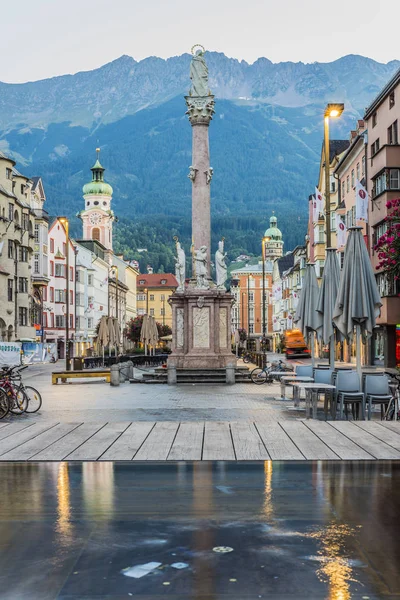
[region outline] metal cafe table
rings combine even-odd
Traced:
[[[285,389],[287,384],[293,386],[293,392],[294,406],[299,408],[300,402],[299,388],[298,383],[303,382],[314,382],[314,378],[306,376],[299,376],[294,373],[293,375],[288,375],[281,377],[280,382],[281,380],[281,398],[285,400]]]
[[[334,390],[335,386],[331,384],[321,383],[316,383],[298,382],[300,383],[296,386],[300,392],[300,388],[305,390],[306,414],[306,419],[310,418],[310,405],[312,405],[312,418],[316,420],[317,416],[318,390],[323,391]]]

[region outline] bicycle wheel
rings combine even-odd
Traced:
[[[264,384],[267,380],[268,379],[267,374],[265,370],[261,368],[256,368],[251,371],[250,377],[253,383],[257,384],[255,385],[260,385]]]
[[[33,413],[38,411],[41,407],[42,403],[42,398],[39,392],[34,388],[30,386],[23,386],[23,390],[28,398],[28,404],[25,412],[29,413]]]
[[[14,388],[14,397],[10,392],[8,396],[10,404],[10,411],[14,414],[21,414],[26,411],[28,404],[28,397],[22,389],[18,388]]]
[[[7,394],[4,390],[0,390],[0,419],[3,419],[9,412],[10,408],[9,399]]]

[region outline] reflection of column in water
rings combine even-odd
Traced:
[[[271,521],[274,515],[273,501],[272,497],[273,493],[272,483],[273,467],[273,463],[270,459],[269,461],[264,461],[264,492],[263,511],[263,515],[267,521]]]
[[[185,486],[187,482],[187,464],[184,462],[178,462],[177,465],[177,483],[178,487],[185,487]]]
[[[57,488],[57,510],[58,516],[56,528],[61,537],[68,536],[71,532],[71,516],[70,493],[70,486],[68,466],[68,462],[61,462],[58,467]]]
[[[82,488],[84,505],[88,513],[94,516],[110,520],[113,518],[114,510],[114,463],[110,462],[84,462],[82,468]]]
[[[193,534],[193,549],[195,556],[193,568],[194,572],[194,598],[199,600],[205,598],[208,600],[213,600],[214,596],[214,571],[211,562],[213,558],[211,555],[213,546],[214,538],[208,524],[214,514],[213,505],[213,481],[212,464],[199,462],[193,464],[193,515],[195,519],[197,527]],[[207,519],[207,522],[202,522],[202,519]]]

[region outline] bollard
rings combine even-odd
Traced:
[[[127,361],[126,366],[127,364],[128,370],[128,378],[129,380],[133,379],[134,375],[134,370],[133,361]]]
[[[119,386],[120,384],[120,377],[119,366],[120,365],[116,364],[115,365],[111,365],[110,370],[110,385],[113,386]]]
[[[126,363],[120,363],[119,366],[119,379],[120,383],[125,383],[125,382],[127,378],[127,370]]]
[[[168,366],[168,385],[176,385],[177,383],[177,373],[176,366]]]
[[[226,367],[226,384],[231,385],[235,384],[235,366],[232,364],[228,364]]]

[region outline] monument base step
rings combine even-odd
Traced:
[[[206,384],[226,384],[226,373],[225,369],[219,368],[214,369],[177,369],[177,384],[193,384],[197,383]],[[131,383],[138,383],[155,384],[168,383],[168,374],[167,369],[157,368],[154,373],[147,373],[143,375],[141,380],[130,380]],[[247,367],[235,368],[235,383],[251,383],[250,372]]]

